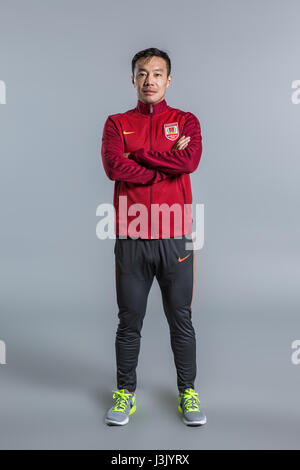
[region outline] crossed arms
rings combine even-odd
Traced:
[[[124,144],[119,131],[115,123],[109,115],[104,126],[101,151],[102,159],[105,171],[109,179],[142,184],[150,184],[156,183],[173,175],[185,173],[191,173],[195,171],[199,164],[202,152],[202,141],[200,124],[196,116],[191,113],[187,113],[186,119],[183,129],[183,135],[190,137],[190,143],[182,149],[176,149],[176,143],[172,150],[163,152],[151,150],[147,151],[143,148],[137,150],[129,154],[128,158],[125,158],[124,151]]]

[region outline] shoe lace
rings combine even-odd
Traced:
[[[128,405],[128,401],[131,396],[133,396],[129,393],[126,393],[124,389],[120,390],[113,390],[114,394],[113,393],[113,398],[116,398],[116,403],[113,409],[113,411],[120,411],[124,413],[125,413],[126,409]]]
[[[184,405],[185,409],[186,407],[186,411],[200,411],[198,403],[200,403],[200,401],[198,397],[198,393],[194,390],[190,388],[190,389],[185,390],[185,392],[183,393]]]

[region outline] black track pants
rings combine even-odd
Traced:
[[[179,392],[183,392],[186,388],[194,388],[194,382],[196,375],[196,344],[195,333],[191,319],[191,308],[194,285],[194,272],[195,254],[193,249],[187,249],[185,245],[189,243],[193,245],[193,240],[183,235],[182,239],[178,237],[166,239],[116,238],[114,250],[115,254],[115,268],[117,300],[119,309],[118,315],[119,319],[115,342],[117,369],[117,385],[119,389],[126,388],[131,392],[136,391],[136,370],[140,348],[141,331],[146,310],[147,300],[154,276],[156,276],[162,295],[163,307],[170,329],[170,338],[177,374],[177,385]]]

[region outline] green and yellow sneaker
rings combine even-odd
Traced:
[[[105,423],[109,425],[123,425],[127,424],[129,420],[129,416],[136,411],[136,395],[131,393],[126,389],[122,389],[120,390],[113,390],[113,398],[115,399],[115,403],[113,407],[112,407],[107,411],[105,419]]]
[[[190,388],[184,391],[184,392],[179,394],[178,401],[178,409],[183,416],[182,417],[184,424],[192,426],[197,426],[205,424],[207,421],[205,413],[201,409],[200,411],[199,405],[200,401],[198,397],[198,393],[194,389]]]

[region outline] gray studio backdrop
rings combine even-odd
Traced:
[[[300,339],[299,304],[299,179],[300,175],[299,148],[300,103],[292,99],[292,83],[299,79],[300,5],[298,1],[151,1],[149,12],[140,1],[22,1],[0,1],[0,79],[5,85],[6,103],[0,103],[1,200],[1,312],[0,339],[6,347],[6,364],[0,364],[0,447],[4,449],[69,449],[194,449],[299,448],[299,419],[300,365],[293,358],[293,342]],[[172,60],[172,83],[165,96],[168,104],[196,114],[202,126],[203,152],[198,170],[191,176],[194,204],[205,204],[205,241],[203,249],[196,251],[196,276],[192,314],[197,340],[197,376],[195,384],[208,419],[206,427],[190,428],[184,426],[177,411],[176,375],[168,329],[156,278],[149,296],[138,365],[137,412],[126,427],[109,427],[104,424],[105,410],[112,405],[112,391],[116,386],[114,343],[118,312],[115,293],[114,240],[98,240],[96,208],[103,203],[112,203],[113,185],[103,170],[100,151],[103,126],[107,116],[136,106],[137,95],[131,83],[130,61],[136,52],[149,46],[167,50]]]

